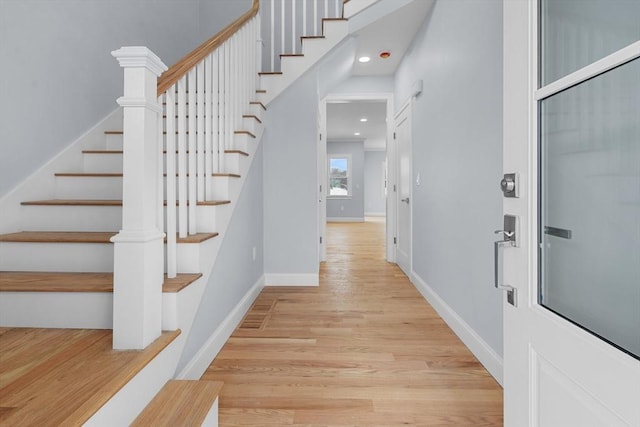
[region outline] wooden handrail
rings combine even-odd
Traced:
[[[158,79],[157,88],[158,97],[162,94],[175,83],[212,52],[226,41],[241,28],[244,24],[257,15],[259,8],[259,0],[253,0],[253,4],[250,10],[245,13],[232,23],[188,54],[162,74]]]

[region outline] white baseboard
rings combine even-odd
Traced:
[[[412,272],[412,281],[417,289],[469,349],[501,386],[503,385],[503,360],[450,306],[441,298],[434,291],[423,279],[414,272]]]
[[[365,212],[365,217],[386,217],[386,212]]]
[[[316,274],[265,274],[265,286],[319,286],[319,276],[316,272]]]
[[[327,222],[364,222],[366,218],[362,217],[327,217]]]
[[[185,379],[196,380],[200,378],[217,355],[233,332],[242,320],[265,285],[265,279],[263,275],[251,288],[223,321],[200,349],[176,377],[176,379]]]

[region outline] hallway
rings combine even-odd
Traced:
[[[248,314],[201,379],[225,381],[220,400],[220,426],[240,425],[264,426],[271,425],[358,426],[393,425],[450,426],[502,426],[502,389],[427,303],[399,269],[384,260],[384,221],[360,223],[329,223],[327,234],[327,262],[321,266],[319,288],[265,288]]]

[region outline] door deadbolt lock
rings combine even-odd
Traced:
[[[504,197],[511,198],[515,198],[519,197],[518,186],[518,175],[515,173],[510,173],[508,174],[504,174],[503,178],[500,183],[501,189],[503,192]]]

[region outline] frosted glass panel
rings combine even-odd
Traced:
[[[540,303],[548,308],[632,354],[640,358],[640,58],[541,101],[540,134],[541,141],[540,190]]]
[[[542,86],[546,85],[614,52],[640,39],[640,0],[543,0],[541,4],[542,30],[541,46],[542,50]]]

